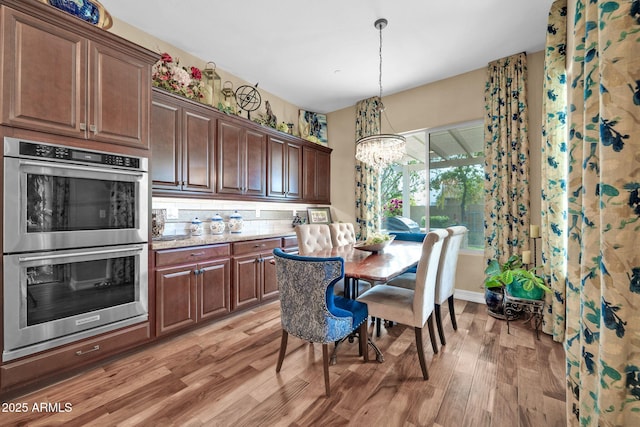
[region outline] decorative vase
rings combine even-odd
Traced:
[[[491,316],[504,320],[503,301],[504,296],[502,288],[497,287],[495,288],[485,288],[485,301],[487,306],[488,312]]]
[[[197,218],[197,217],[192,220],[190,228],[192,237],[193,236],[199,236],[203,234],[203,230],[202,221]]]
[[[230,215],[229,225],[229,229],[231,233],[241,233],[243,228],[243,218],[236,210],[235,213]]]
[[[225,229],[225,223],[223,222],[223,218],[218,214],[217,214],[211,218],[211,223],[210,227],[212,235],[220,235],[224,233]]]

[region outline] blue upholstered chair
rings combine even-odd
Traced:
[[[364,359],[368,362],[367,349],[367,336],[366,321],[368,313],[366,304],[334,295],[333,285],[344,276],[344,261],[341,257],[320,258],[288,254],[276,248],[274,252],[276,271],[276,275],[280,293],[282,333],[281,343],[276,372],[280,371],[285,354],[289,334],[307,341],[323,344],[323,363],[326,395],[330,396],[328,344],[340,341],[359,329],[360,353],[364,355]]]

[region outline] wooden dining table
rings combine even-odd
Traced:
[[[416,265],[420,259],[422,251],[422,242],[406,241],[399,241],[395,240],[381,251],[375,253],[362,250],[357,248],[357,244],[352,244],[306,253],[305,256],[318,257],[340,257],[344,259],[344,274],[346,283],[352,283],[356,280],[363,280],[374,284],[385,283]],[[345,296],[352,294],[353,286],[345,286]]]

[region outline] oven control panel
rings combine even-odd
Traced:
[[[135,169],[140,169],[140,158],[85,150],[81,150],[76,148],[20,141],[20,155],[41,158],[72,161],[78,161],[104,165]]]

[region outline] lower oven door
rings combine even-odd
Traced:
[[[4,343],[3,362],[143,321],[148,320],[148,244],[143,244],[128,245],[75,250],[9,255],[4,256]]]

